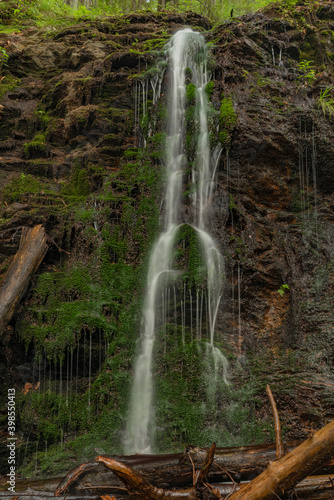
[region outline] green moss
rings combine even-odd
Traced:
[[[110,134],[106,134],[103,139],[105,144],[111,146],[118,146],[122,145],[123,141],[122,137],[118,135],[111,133]]]
[[[219,126],[219,136],[222,146],[228,149],[230,145],[232,133],[234,129],[237,122],[237,116],[234,110],[233,103],[231,98],[223,98],[220,109]]]
[[[143,45],[143,51],[145,52],[147,51],[151,51],[163,48],[166,42],[166,38],[155,38],[157,39],[152,39],[145,41],[145,43]]]
[[[180,227],[176,242],[175,263],[176,268],[182,271],[183,280],[186,282],[189,287],[205,288],[206,284],[207,273],[201,243],[195,230],[190,226],[185,224]]]
[[[187,67],[185,70],[185,81],[187,85],[190,83],[193,75],[191,68]]]
[[[139,153],[138,148],[128,148],[124,153],[124,158],[129,159],[136,159]]]
[[[191,83],[187,85],[186,92],[187,99],[188,103],[193,104],[191,105],[195,104],[196,100],[196,92],[197,88],[195,84]]]
[[[215,82],[212,81],[208,82],[205,88],[206,94],[207,92],[208,99],[212,99],[211,98],[213,91],[214,87],[214,83]]]
[[[61,194],[64,195],[74,196],[78,198],[78,202],[83,198],[87,196],[90,192],[90,181],[88,173],[88,170],[84,169],[80,167],[79,163],[76,163],[71,174],[69,181],[63,186],[61,190]]]
[[[187,106],[185,120],[186,118],[186,147],[188,162],[193,162],[195,153],[197,140],[196,125],[195,126],[196,118],[196,109],[195,105]]]
[[[59,442],[61,436],[66,445],[67,455],[81,462],[94,457],[96,442],[108,453],[121,453],[119,433],[124,424],[131,381],[131,370],[142,310],[142,289],[146,276],[146,256],[156,237],[159,224],[159,202],[164,172],[159,163],[151,159],[162,158],[164,151],[165,134],[158,133],[149,138],[147,149],[131,148],[126,151],[117,169],[107,176],[104,169],[78,161],[73,164],[71,174],[57,195],[63,208],[62,227],[57,230],[61,248],[68,250],[67,261],[54,271],[39,274],[31,287],[29,304],[17,321],[16,327],[20,337],[27,347],[32,343],[36,354],[36,363],[46,358],[52,367],[51,383],[42,384],[38,394],[22,396],[22,423],[20,430],[26,439],[28,435],[36,447],[36,441],[47,441],[51,455],[67,460]],[[86,375],[80,378],[80,385],[75,395],[74,386],[66,393],[65,371],[70,359],[78,353],[82,360],[84,345],[86,350]],[[92,373],[90,387],[87,376],[89,338],[93,337],[93,351],[100,334],[107,345],[107,355],[103,357],[101,371]],[[162,123],[167,117],[166,106],[160,102],[154,109],[156,116],[151,118],[151,124]],[[112,108],[103,112],[113,124],[117,120],[123,125],[125,111]],[[41,465],[38,453],[38,473],[48,474],[49,460]],[[60,365],[63,373],[63,389],[59,394]],[[105,139],[113,144],[116,136],[110,133]],[[27,462],[24,469],[27,475],[33,473]],[[93,194],[93,189],[98,183],[99,191]]]
[[[3,200],[9,204],[17,201],[21,201],[26,198],[27,194],[33,194],[37,193],[41,191],[42,187],[41,183],[31,175],[22,173],[20,177],[12,179],[2,190],[2,196]]]
[[[167,324],[164,330],[159,332],[155,346],[154,360],[155,358],[154,375],[156,386],[155,397],[157,425],[157,439],[156,448],[161,452],[181,451],[186,443],[195,443],[199,446],[206,446],[208,442],[218,442],[222,446],[233,446],[270,441],[274,438],[274,431],[271,419],[258,421],[254,411],[255,397],[261,389],[256,387],[251,380],[239,388],[224,384],[224,369],[222,364],[214,360],[212,348],[205,340],[194,340],[189,325],[183,329],[172,324]],[[236,365],[231,369],[237,372],[242,369]]]
[[[34,112],[34,114],[35,118],[37,123],[36,122],[37,127],[43,131],[45,131],[49,125],[51,120],[51,119],[47,112],[43,109],[39,109]]]
[[[4,75],[0,82],[0,102],[1,102],[5,94],[10,91],[17,87],[21,85],[21,80],[16,78],[9,74],[5,75]]]
[[[148,139],[148,147],[152,146],[151,147],[151,157],[157,159],[162,160],[165,158],[166,152],[166,140],[167,134],[164,132],[160,132]]]
[[[24,144],[24,154],[26,158],[46,157],[47,149],[45,134],[37,134],[32,141]]]

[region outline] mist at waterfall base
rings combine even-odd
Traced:
[[[152,453],[155,449],[158,429],[156,425],[155,358],[155,343],[163,337],[165,344],[165,356],[168,334],[171,328],[177,331],[176,342],[185,348],[188,341],[195,345],[203,360],[207,375],[211,372],[210,381],[203,372],[203,379],[206,383],[206,398],[214,399],[219,375],[227,386],[227,360],[215,344],[215,325],[222,292],[224,277],[224,261],[220,250],[210,234],[208,217],[215,184],[215,176],[221,152],[221,146],[211,147],[209,139],[209,117],[212,110],[208,101],[206,87],[209,81],[207,66],[207,49],[202,35],[187,28],[176,33],[165,47],[169,65],[168,72],[169,81],[167,93],[168,111],[166,150],[166,180],[164,198],[163,227],[150,255],[143,314],[143,323],[138,354],[135,362],[133,383],[124,446],[125,453]],[[175,259],[177,242],[182,243],[182,233],[188,231],[201,257],[198,267],[202,278],[195,284],[189,282],[187,270],[175,265]],[[187,211],[183,210],[185,182],[187,175],[190,182],[189,197],[191,201]],[[191,133],[194,144],[193,153],[187,151],[186,143]],[[186,326],[186,308],[190,319],[190,325]]]

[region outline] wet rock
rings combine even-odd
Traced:
[[[12,217],[12,216],[18,212],[23,211],[30,210],[30,209],[29,205],[16,202],[8,206],[3,212],[3,217],[8,218]]]

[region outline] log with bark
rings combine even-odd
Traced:
[[[298,497],[315,499],[332,498],[334,486],[333,475],[329,479],[319,478],[307,478],[307,476],[324,467],[332,467],[334,454],[334,420],[284,456],[278,412],[273,396],[268,385],[267,390],[273,410],[276,434],[276,450],[272,447],[265,447],[266,451],[270,450],[279,460],[269,462],[267,468],[254,479],[246,484],[238,485],[233,476],[237,462],[240,471],[245,471],[245,455],[254,456],[254,451],[264,447],[249,447],[216,449],[215,443],[203,456],[203,450],[191,447],[187,448],[185,454],[157,456],[138,455],[122,458],[117,461],[115,457],[97,456],[96,462],[104,464],[119,478],[132,498],[139,500],[167,500],[171,498],[177,500],[187,498],[188,500],[222,498],[227,497],[231,500],[272,500],[276,498],[289,498]],[[55,496],[67,493],[83,473],[97,467],[96,463],[90,462],[73,469],[58,486]],[[182,490],[171,489],[171,481],[175,487],[175,482],[169,480],[169,486],[160,487],[153,483],[161,482],[161,478],[174,477],[177,468],[179,477],[180,471],[184,481],[191,479],[191,487]],[[220,485],[210,483],[209,471],[214,464],[233,483]],[[108,484],[108,493],[112,492],[124,493],[118,485]],[[229,461],[230,472],[221,466],[222,458]],[[198,460],[202,457],[202,465],[198,471]],[[258,461],[264,460],[261,453]],[[170,477],[171,469],[175,473]],[[304,484],[297,485],[304,479]],[[95,488],[88,484],[88,489]],[[139,464],[141,471],[136,470]],[[152,472],[152,464],[156,465]]]
[[[184,453],[180,453],[164,455],[149,455],[113,456],[105,455],[104,457],[116,460],[139,472],[155,486],[164,488],[185,487],[193,485],[193,466],[200,467],[204,460],[208,450],[203,448],[188,446]],[[209,476],[210,482],[230,481],[230,475],[237,480],[247,479],[255,476],[262,472],[275,457],[275,445],[267,444],[262,445],[224,448],[216,448],[214,459]],[[112,472],[108,472],[103,465],[92,461],[80,465],[69,471],[57,488],[60,494],[64,494],[74,489],[84,477],[86,483],[92,483],[100,486],[107,485],[117,488],[122,484]],[[290,443],[288,447],[292,450],[298,443]]]
[[[195,468],[200,468],[204,460],[208,449],[189,446],[184,453],[161,455],[103,456],[122,463],[143,475],[143,477],[153,485],[162,488],[185,488],[193,485],[193,463]],[[261,445],[225,448],[216,448],[213,463],[207,480],[212,484],[234,480],[236,482],[252,479],[265,470],[269,463],[276,459],[276,446],[272,444]],[[124,488],[118,478],[101,464],[92,461],[78,466],[71,470],[62,480],[57,488],[60,494],[77,491],[78,493],[84,488],[95,492],[104,491],[120,491]],[[318,474],[324,474],[334,475],[334,461],[331,460],[317,470]],[[287,451],[291,451],[301,443],[291,442],[284,446]]]
[[[316,470],[334,456],[334,420],[333,420],[300,445],[287,455],[277,461],[270,464],[265,471],[247,485],[242,487],[239,491],[230,496],[230,500],[273,500],[283,495],[290,490],[303,479]]]
[[[32,277],[41,263],[48,249],[46,241],[46,234],[41,224],[31,228],[24,227],[22,231],[19,249],[13,259],[5,275],[2,283],[0,287],[0,333],[2,333],[10,321],[14,313],[15,309],[25,293]]]
[[[166,500],[170,499],[179,500],[186,498],[189,500],[195,500],[201,497],[199,492],[207,480],[209,471],[213,461],[216,446],[214,443],[207,453],[200,471],[196,472],[193,469],[193,486],[185,490],[167,490],[153,486],[139,473],[131,469],[122,463],[112,459],[101,456],[97,457],[95,461],[103,463],[116,474],[124,484],[130,495],[134,495],[139,500]]]
[[[228,499],[232,500],[273,500],[277,498],[282,498],[311,473],[332,458],[334,453],[334,421],[332,421],[288,454],[275,462],[270,463],[266,470],[249,483],[240,487],[239,491],[235,491]],[[170,498],[179,499],[187,498],[193,500],[200,498],[210,498],[210,493],[216,498],[224,498],[216,488],[205,483],[210,468],[213,460],[213,447],[208,453],[201,472],[196,477],[202,479],[200,484],[186,490],[168,490],[154,487],[138,473],[121,463],[104,457],[97,457],[97,461],[103,463],[115,473],[122,481],[131,495],[135,494],[137,499],[150,500],[166,500]],[[201,492],[199,488],[202,484],[209,490],[208,494]]]

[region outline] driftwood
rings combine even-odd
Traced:
[[[41,224],[32,228],[23,227],[19,248],[6,273],[0,288],[0,333],[2,333],[10,321],[14,313],[16,307],[25,293],[31,279],[41,263],[48,249],[45,232]]]
[[[318,431],[312,436],[291,452],[276,462],[272,462],[265,471],[247,485],[242,487],[238,492],[232,494],[228,499],[233,500],[272,500],[282,496],[315,470],[332,458],[334,453],[334,420]]]

